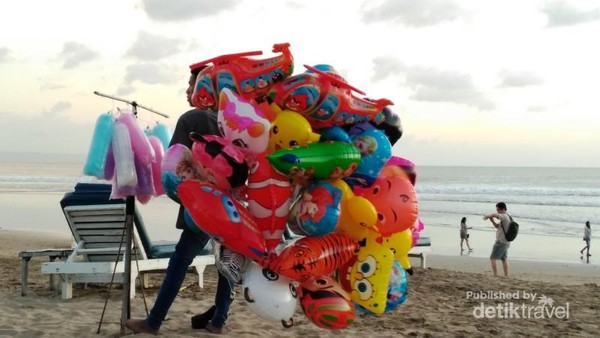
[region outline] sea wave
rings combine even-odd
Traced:
[[[467,185],[458,186],[448,185],[416,185],[416,192],[420,194],[455,195],[496,195],[500,194],[504,195],[525,196],[533,196],[537,197],[542,196],[585,196],[600,197],[600,187],[577,188],[557,187],[524,187],[502,186]]]
[[[5,193],[25,193],[30,192],[34,193],[57,192],[66,192],[71,191],[77,182],[91,182],[96,180],[96,178],[84,176],[79,177],[69,176],[53,176],[49,177],[37,176],[0,176],[0,192]]]

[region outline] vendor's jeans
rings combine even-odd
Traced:
[[[232,288],[229,280],[220,273],[219,273],[218,277],[218,281],[217,290],[215,297],[215,312],[211,320],[212,326],[220,328],[224,326],[228,316],[228,312],[231,304],[233,300]]]
[[[158,293],[155,303],[146,320],[149,326],[154,329],[158,330],[166,316],[168,311],[179,291],[184,280],[189,266],[193,260],[202,250],[208,241],[208,236],[194,233],[188,229],[184,229],[169,262],[165,277]],[[228,282],[222,283],[221,280],[226,278],[219,278],[217,293],[215,299],[217,310],[212,320],[213,326],[224,325],[231,302],[231,289]]]

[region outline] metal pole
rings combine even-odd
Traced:
[[[162,116],[169,119],[169,115],[159,112],[150,108],[137,103],[134,101],[132,101],[116,97],[106,94],[101,93],[97,91],[94,91],[94,94],[115,100],[133,105],[135,110],[135,107],[138,107]],[[134,111],[135,115],[136,111]]]
[[[123,259],[124,267],[123,285],[121,323],[121,334],[125,334],[125,323],[131,316],[131,307],[130,303],[131,287],[131,267],[133,226],[135,210],[135,196],[127,196],[126,201],[126,211],[125,228],[126,226],[125,241],[126,245]]]

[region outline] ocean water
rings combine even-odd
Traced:
[[[476,228],[491,228],[490,222],[481,220],[484,213],[495,212],[495,203],[502,201],[507,204],[508,212],[520,225],[520,232],[532,234],[582,237],[584,221],[589,220],[592,225],[600,223],[600,168],[544,168],[486,167],[424,167],[419,167],[416,186],[419,200],[420,215],[432,225],[457,228],[463,216],[467,217],[467,224]]]
[[[591,221],[593,238],[599,237],[594,225],[600,224],[600,168],[523,168],[418,166],[417,171],[416,191],[419,199],[419,216],[425,225],[423,234],[432,238],[434,252],[442,254],[460,254],[458,247],[458,229],[461,217],[465,216],[471,233],[471,243],[475,248],[475,255],[488,256],[494,237],[494,230],[489,221],[482,221],[483,214],[495,211],[495,204],[500,201],[507,203],[509,212],[520,225],[520,236],[511,247],[514,254],[528,258],[560,260],[565,256],[578,261],[578,254],[573,255],[582,243],[583,227],[586,220]],[[64,194],[71,191],[77,182],[95,182],[95,178],[82,175],[83,162],[20,162],[0,160],[0,227],[4,229],[13,229],[60,232],[68,235],[69,231],[58,203]],[[167,197],[161,196],[140,207],[151,238],[158,241],[176,241],[180,232],[173,227],[178,206]]]

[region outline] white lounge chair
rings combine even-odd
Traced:
[[[428,237],[419,237],[418,241],[417,241],[416,245],[411,248],[408,254],[409,257],[420,258],[420,268],[426,268],[426,257],[428,252],[430,252],[431,244],[431,239]]]
[[[92,187],[90,191],[86,191],[91,184],[78,184],[74,193],[66,195],[61,202],[65,216],[73,235],[76,245],[72,252],[65,261],[55,261],[42,264],[42,273],[60,276],[62,299],[72,298],[72,283],[123,283],[125,265],[123,260],[125,251],[125,240],[124,231],[126,215],[126,207],[123,200],[108,200],[110,186],[104,185],[96,185],[102,186],[99,193],[98,187]],[[134,219],[134,226],[131,271],[131,298],[135,296],[135,281],[138,276],[148,272],[166,270],[170,256],[174,251],[175,244],[153,245],[148,236],[142,221],[141,216],[136,209]],[[203,273],[206,266],[215,262],[214,257],[209,250],[205,250],[202,255],[197,256],[191,265],[197,272],[199,285],[203,287]]]

